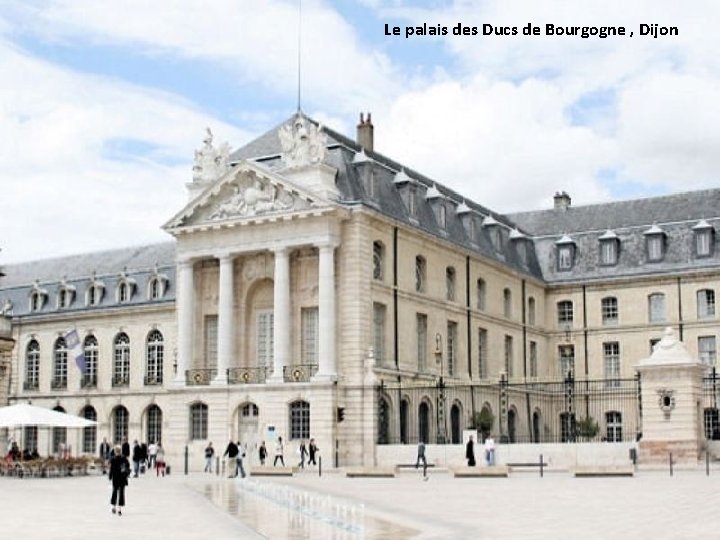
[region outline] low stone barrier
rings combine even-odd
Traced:
[[[351,478],[369,477],[390,478],[394,478],[396,474],[396,469],[393,467],[358,467],[356,468],[349,468],[345,470],[346,477]]]
[[[509,477],[509,467],[502,465],[497,466],[457,468],[452,471],[455,478],[493,477]]]
[[[250,476],[282,476],[286,477],[288,476],[292,477],[297,470],[297,467],[250,467]]]
[[[584,466],[576,467],[573,471],[574,477],[630,477],[634,476],[634,467],[631,465],[625,466],[618,465],[614,466]]]

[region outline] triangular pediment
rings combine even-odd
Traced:
[[[330,202],[310,192],[278,174],[256,163],[243,161],[208,188],[165,224],[163,228],[168,231],[183,228],[209,224],[239,221],[250,219],[256,220],[262,217],[307,211],[315,208],[331,206]]]

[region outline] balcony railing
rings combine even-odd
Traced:
[[[129,386],[129,376],[127,375],[114,375],[112,379],[112,386],[115,387],[125,387]]]
[[[162,385],[163,381],[162,374],[158,374],[156,375],[146,375],[144,378],[144,382],[145,386],[155,386]]]
[[[97,376],[95,375],[84,375],[81,379],[81,388],[96,388],[97,386]]]
[[[56,379],[52,379],[51,382],[51,389],[66,389],[67,387],[67,379],[65,378],[60,378]]]
[[[30,380],[32,381],[25,381],[23,384],[23,389],[26,390],[38,390],[39,388],[39,381],[35,380]]]
[[[216,376],[217,374],[217,369],[190,369],[186,371],[186,385],[191,386],[198,386],[209,385]]]
[[[229,384],[260,384],[265,383],[267,378],[268,368],[264,366],[259,367],[239,367],[231,368],[227,370]]]
[[[318,369],[317,364],[295,364],[297,365],[284,366],[283,371],[283,377],[285,382],[309,382],[316,373]]]

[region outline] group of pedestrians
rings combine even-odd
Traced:
[[[155,468],[157,477],[165,476],[166,472],[165,451],[160,442],[153,441],[149,444],[139,443],[136,439],[133,443],[132,449],[126,438],[121,444],[111,446],[105,437],[99,446],[98,453],[103,465],[103,475],[107,470],[109,479],[112,484],[112,492],[110,501],[112,513],[121,516],[125,503],[125,489],[128,484],[128,480],[131,474],[136,478],[147,470]],[[132,470],[131,468],[130,459],[132,459]]]
[[[484,447],[484,455],[486,466],[495,466],[495,442],[491,434],[485,438]],[[472,467],[476,465],[474,449],[474,440],[472,435],[470,435],[466,447],[466,458],[468,462],[468,466]]]
[[[247,448],[240,441],[236,442],[230,440],[222,456],[228,458],[230,465],[228,472],[229,477],[246,476],[244,461],[247,457]],[[307,461],[307,465],[317,465],[317,458],[319,451],[314,439],[311,438],[306,446],[304,439],[300,444],[298,451],[300,459],[298,466],[304,468]],[[273,467],[280,466],[285,467],[285,446],[281,435],[276,442],[274,452]],[[204,451],[205,463],[204,472],[208,473],[212,473],[213,463],[215,455],[215,450],[211,442],[210,441]],[[258,447],[258,455],[260,466],[265,466],[268,455],[268,451],[265,440]]]

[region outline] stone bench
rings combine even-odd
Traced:
[[[356,468],[349,468],[345,470],[346,477],[351,478],[394,478],[396,473],[395,467],[358,467]]]
[[[296,471],[297,467],[251,467],[249,471],[251,476],[288,476],[292,477]]]
[[[456,469],[453,470],[453,474],[455,478],[493,477],[497,478],[502,477],[509,477],[509,467],[504,465],[497,465],[499,466],[477,467],[471,467]]]
[[[634,476],[634,467],[631,465],[612,465],[610,466],[586,466],[576,467],[573,471],[574,477],[630,477]]]

